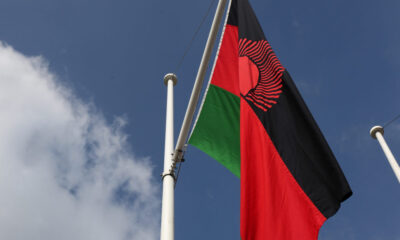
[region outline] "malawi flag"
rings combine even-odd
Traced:
[[[352,192],[331,150],[287,71],[281,64],[269,45],[250,5],[247,0],[232,0],[211,79],[202,106],[189,142],[220,162],[241,180],[241,240],[317,240],[319,230],[325,220],[336,213],[342,201],[351,196]]]

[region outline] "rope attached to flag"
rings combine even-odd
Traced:
[[[195,32],[192,37],[192,38],[189,43],[184,52],[184,53],[181,58],[176,68],[176,71],[174,72],[178,72],[183,63],[184,59],[191,48],[192,45],[199,31],[204,23],[210,12],[212,8],[212,7],[216,1],[217,0],[212,0],[205,15],[203,17]]]
[[[384,123],[383,128],[387,127],[388,126],[394,122],[398,119],[400,118],[400,114],[398,114],[398,115],[393,118],[393,119],[389,121],[385,124]]]

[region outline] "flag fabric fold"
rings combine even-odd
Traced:
[[[232,0],[230,6],[211,78],[189,142],[215,159],[225,166],[234,174],[241,179],[241,240],[266,239],[293,240],[317,239],[319,230],[325,220],[335,214],[344,200],[351,196],[352,192],[330,148],[287,71],[281,64],[264,35],[253,10],[247,0]]]

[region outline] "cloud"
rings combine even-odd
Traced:
[[[122,129],[125,123],[124,118],[117,118],[110,125],[94,106],[80,100],[51,73],[45,60],[40,57],[27,57],[8,46],[0,42],[0,239],[14,240],[81,239],[112,240],[138,239],[145,240],[158,238],[159,212],[158,185],[152,177],[152,167],[148,159],[135,157],[129,149],[127,138]]]

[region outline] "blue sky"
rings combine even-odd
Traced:
[[[68,101],[73,100],[68,109],[85,106],[82,115],[87,118],[74,118],[73,122],[88,118],[93,122],[88,129],[106,129],[104,148],[119,146],[104,162],[104,170],[114,158],[133,159],[134,164],[120,161],[131,169],[142,169],[143,173],[125,174],[126,179],[118,180],[117,188],[125,205],[99,204],[99,208],[121,209],[132,212],[131,216],[119,215],[118,219],[137,219],[131,224],[106,233],[124,239],[140,239],[137,230],[127,234],[127,228],[134,226],[148,226],[148,239],[158,239],[159,203],[161,196],[161,181],[159,177],[163,164],[166,89],[163,83],[163,76],[170,71],[178,74],[178,83],[175,89],[175,132],[177,137],[186,108],[216,4],[197,37],[181,68],[177,70],[178,62],[211,1],[172,1],[48,0],[2,0],[0,4],[0,41],[16,50],[2,51],[4,62],[19,52],[25,56],[15,60],[18,64],[29,56],[41,56],[39,63],[47,66],[39,68],[54,75],[48,78],[73,93],[59,98]],[[338,213],[326,222],[320,233],[320,240],[341,239],[361,239],[365,240],[400,239],[400,232],[398,228],[400,188],[377,142],[369,136],[369,129],[375,124],[383,124],[399,113],[400,61],[399,1],[342,0],[336,1],[250,0],[267,38],[284,66],[288,69],[336,156],[355,194],[344,203]],[[189,147],[176,188],[176,239],[239,239],[240,181],[215,161],[193,147]],[[396,121],[386,129],[385,137],[395,156],[399,156],[400,122]],[[42,217],[50,221],[55,214],[44,214],[30,220],[21,212],[15,222],[28,232],[29,226]],[[12,103],[16,97],[23,103],[24,109],[30,109],[30,98],[15,92],[2,100]],[[90,212],[92,217],[82,223],[82,229],[101,228],[104,224],[95,225],[92,220],[103,217]],[[148,211],[127,207],[140,202],[141,197],[146,201],[153,201],[154,205],[145,204]],[[54,239],[48,231],[37,232],[38,239]],[[30,198],[34,191],[23,191],[13,199]],[[134,188],[124,195],[124,181],[131,181]],[[31,208],[37,207],[43,211],[50,211],[46,206],[33,201]],[[14,142],[16,149],[30,149],[31,145],[20,145],[18,139]],[[82,198],[81,207],[87,209],[92,198]],[[41,191],[42,197],[34,198],[40,201],[49,197],[51,192]],[[11,233],[5,239],[27,239],[22,236]],[[3,90],[9,78],[3,76],[0,81]],[[66,208],[61,200],[52,210]],[[52,165],[52,159],[43,163],[43,171],[50,171],[44,165]],[[3,115],[14,112],[7,109],[0,104]],[[77,176],[76,185],[89,180]],[[74,235],[74,239],[88,239],[87,235]],[[28,208],[27,202],[15,201],[23,208]],[[19,168],[15,167],[15,173],[24,181]],[[14,210],[15,204],[11,200],[7,206]],[[6,65],[0,65],[0,71],[7,72]],[[0,187],[4,193],[8,188],[3,183]],[[6,217],[0,215],[0,228]],[[29,186],[13,184],[24,190]],[[110,196],[115,196],[115,189],[111,187]],[[99,137],[95,130],[90,139]],[[25,170],[36,171],[27,164]],[[111,145],[109,139],[120,139]],[[106,224],[118,224],[123,220],[110,222]],[[3,158],[1,165],[9,165]],[[116,174],[123,170],[115,167]],[[72,140],[62,144],[71,144]],[[153,185],[142,189],[147,184]]]

